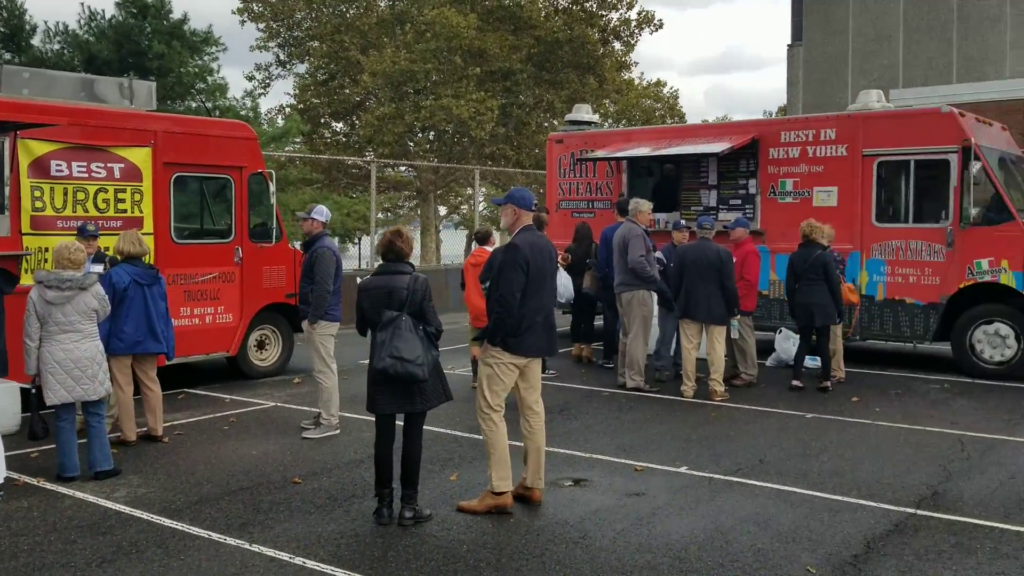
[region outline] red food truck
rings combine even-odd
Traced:
[[[273,173],[267,171],[256,134],[248,124],[233,120],[154,113],[155,85],[146,82],[3,66],[0,70],[0,140],[3,148],[4,196],[0,218],[0,280],[7,280],[3,301],[10,380],[25,382],[22,348],[23,314],[35,270],[52,268],[51,251],[56,244],[74,238],[78,224],[91,221],[101,229],[101,248],[110,254],[119,231],[139,229],[151,249],[151,259],[165,277],[176,336],[176,363],[224,356],[249,378],[267,377],[281,373],[291,358],[299,325],[296,301],[296,272],[301,256],[285,239],[277,211]]]
[[[956,361],[964,373],[985,379],[1018,376],[1024,368],[1024,179],[1024,157],[1005,126],[949,106],[894,109],[878,91],[866,91],[849,110],[839,113],[728,122],[618,129],[593,129],[596,119],[584,104],[567,117],[567,126],[549,136],[547,147],[547,202],[551,214],[548,234],[560,249],[568,244],[578,221],[588,221],[596,233],[615,221],[614,203],[621,195],[652,200],[655,214],[654,239],[659,246],[668,241],[666,227],[673,218],[695,219],[699,215],[714,215],[720,227],[739,215],[751,219],[761,255],[760,296],[754,322],[759,330],[771,331],[791,325],[784,290],[788,258],[800,242],[799,224],[810,217],[833,225],[838,233],[833,247],[847,258],[846,281],[858,287],[862,303],[846,310],[846,328],[851,339],[910,343],[949,342]],[[724,231],[715,240],[727,243]]]

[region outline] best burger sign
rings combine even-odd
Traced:
[[[96,224],[109,245],[118,233],[132,229],[140,230],[152,251],[153,247],[152,190],[152,155],[150,147],[99,147],[26,139],[20,139],[18,143],[20,181],[21,227],[24,249],[31,254],[22,261],[22,284],[31,284],[35,270],[52,268],[51,251],[59,242],[72,239],[79,224],[89,222]]]

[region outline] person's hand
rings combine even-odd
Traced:
[[[480,349],[479,357],[481,358],[489,353],[491,347],[488,342],[487,344],[486,341]]]

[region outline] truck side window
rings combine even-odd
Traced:
[[[995,226],[1015,220],[1013,213],[1008,207],[1002,196],[997,190],[981,162],[976,160],[972,166],[965,165],[961,187],[962,193],[961,224],[965,226]]]
[[[234,182],[229,176],[206,174],[177,174],[172,177],[171,188],[171,233],[173,240],[179,243],[219,243],[231,240],[234,236],[234,218],[235,196]]]
[[[269,183],[263,173],[255,172],[248,176],[247,182],[248,194],[248,232],[250,241],[254,243],[264,243],[269,244],[279,242],[282,237],[282,231],[280,225],[274,226],[277,216],[271,196]]]
[[[893,226],[934,226],[949,224],[952,192],[951,161],[946,158],[914,158],[910,159],[886,159],[877,161],[875,178],[874,219],[875,224]]]
[[[0,136],[0,143],[2,143],[3,175],[3,199],[0,205],[0,236],[10,236],[10,218],[9,207],[11,188],[11,181],[13,170],[13,138],[9,135]]]

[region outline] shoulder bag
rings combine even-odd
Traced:
[[[373,335],[373,353],[371,357],[371,364],[376,376],[405,383],[416,384],[429,382],[431,367],[439,359],[439,353],[424,331],[422,325],[408,315],[408,309],[419,274],[414,274],[410,277],[406,298],[401,311],[385,310],[382,315],[382,319]]]
[[[587,268],[582,280],[582,290],[585,293],[596,297],[599,291],[599,280],[596,269],[596,243],[592,245],[591,256],[587,263]]]

